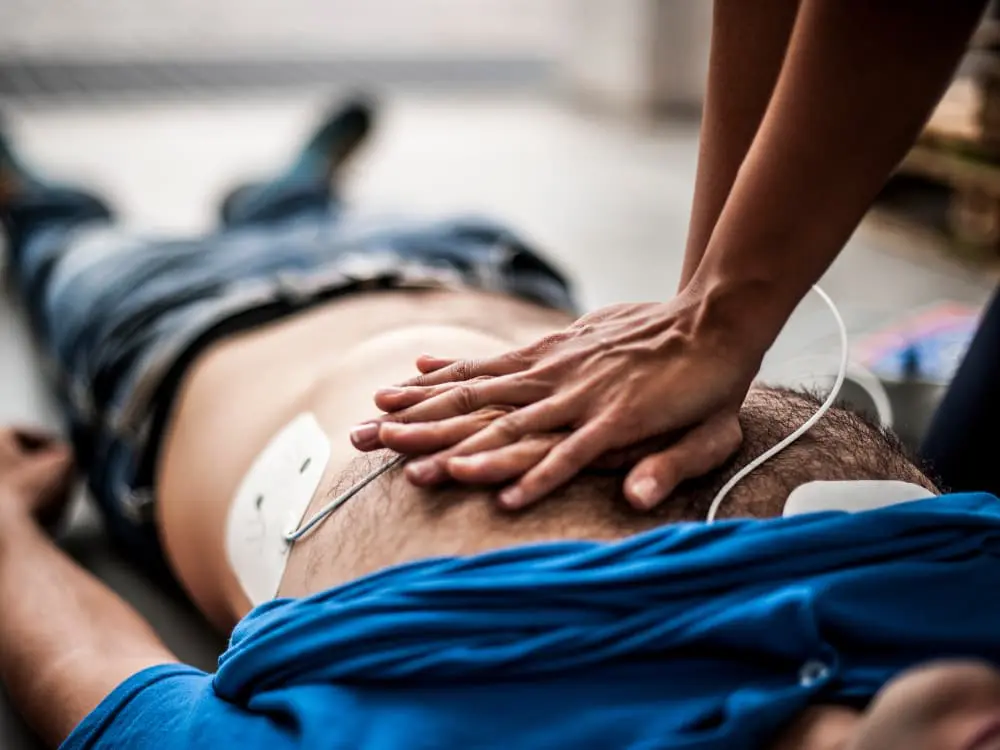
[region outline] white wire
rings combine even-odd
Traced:
[[[887,428],[894,428],[894,412],[889,395],[879,378],[869,369],[857,362],[849,360],[844,384],[853,383],[863,390],[870,398],[881,425]],[[813,385],[812,378],[818,382],[818,376],[828,383],[829,358],[816,355],[799,357],[783,363],[777,373],[769,373],[762,379],[768,383],[775,382],[780,383],[795,382]],[[806,374],[801,371],[806,367],[810,368]]]
[[[356,495],[377,478],[392,468],[402,463],[406,459],[406,455],[398,455],[384,465],[375,469],[357,482],[353,486],[321,508],[305,523],[284,533],[284,540],[291,545],[303,537],[345,503]]]
[[[894,412],[890,398],[883,384],[872,371],[856,362],[850,362],[846,377],[863,389],[871,399],[882,426],[891,430],[894,426]]]
[[[817,411],[797,429],[738,471],[717,493],[710,506],[706,519],[707,523],[713,523],[721,505],[730,491],[745,477],[764,463],[793,443],[814,426],[818,421],[833,405],[842,387],[847,373],[849,350],[846,326],[840,313],[832,299],[817,284],[811,288],[828,306],[836,322],[841,344],[841,358],[839,370],[833,387],[826,399]]]

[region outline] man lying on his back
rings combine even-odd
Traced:
[[[733,472],[806,420],[818,404],[807,395],[757,388],[743,409],[744,447],[727,469],[686,485],[660,511],[641,515],[623,502],[616,470],[594,471],[522,514],[503,513],[487,488],[420,489],[408,484],[390,455],[361,456],[349,445],[347,430],[367,415],[370,394],[380,383],[403,378],[420,351],[492,354],[567,324],[571,299],[562,277],[507,231],[483,222],[395,225],[355,221],[331,198],[330,179],[367,129],[366,111],[352,107],[325,123],[286,175],[234,193],[226,203],[224,229],[197,241],[165,241],[115,233],[105,204],[90,195],[44,185],[0,146],[0,205],[8,229],[15,281],[59,373],[78,458],[114,538],[142,565],[172,572],[205,616],[232,638],[214,676],[178,663],[143,620],[48,541],[40,523],[64,500],[69,476],[69,451],[47,438],[10,431],[0,434],[0,677],[27,719],[47,741],[68,747],[591,748],[660,747],[715,748],[799,747],[916,748],[915,736],[958,748],[1000,716],[997,675],[983,664],[952,664],[901,678],[864,714],[875,692],[910,666],[939,657],[1000,658],[1000,601],[974,593],[996,581],[1000,517],[990,496],[936,498],[857,515],[828,514],[778,518],[791,491],[814,480],[892,479],[934,488],[890,437],[851,413],[834,409],[805,438],[735,487],[716,526],[700,524],[715,492]],[[933,702],[945,677],[964,690],[953,705]]]

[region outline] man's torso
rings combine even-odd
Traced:
[[[179,391],[163,445],[157,475],[158,525],[171,565],[200,608],[217,624],[230,625],[251,607],[230,570],[223,545],[227,513],[239,483],[257,454],[276,432],[301,412],[313,412],[331,442],[331,456],[323,481],[310,508],[318,507],[349,466],[361,458],[348,440],[349,427],[377,413],[371,399],[376,388],[413,376],[416,356],[427,351],[443,356],[489,356],[530,341],[565,324],[569,316],[507,297],[472,291],[393,291],[350,295],[288,319],[224,340],[203,353],[188,371]],[[376,497],[379,485],[369,488],[294,548],[280,593],[305,595],[396,563],[448,553],[467,553],[559,535],[551,529],[533,525],[527,534],[510,519],[498,529],[498,511],[490,503],[464,502],[445,509],[423,505],[424,493],[402,481],[393,481],[391,498]],[[469,491],[462,496],[480,501],[489,493]]]

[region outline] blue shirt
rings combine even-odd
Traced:
[[[214,675],[178,664],[147,669],[121,684],[66,740],[65,748],[339,748],[361,750],[444,748],[635,748],[734,749],[759,747],[811,701],[863,703],[900,670],[936,657],[976,657],[1000,663],[1000,502],[987,494],[950,495],[854,515],[832,512],[785,518],[667,526],[615,543],[565,542],[513,548],[474,557],[432,559],[394,568],[302,600],[276,600],[255,609],[238,625]]]

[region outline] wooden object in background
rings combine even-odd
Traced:
[[[979,28],[955,79],[930,117],[917,143],[899,167],[900,173],[927,179],[947,187],[950,192],[947,221],[950,234],[965,245],[995,251],[1000,250],[1000,5],[994,3]]]
[[[949,187],[951,191],[948,212],[948,227],[953,236],[961,242],[977,247],[996,249],[1000,248],[1000,165],[983,162],[964,154],[927,145],[918,145],[909,153],[898,169],[900,173],[913,175],[932,180]]]

